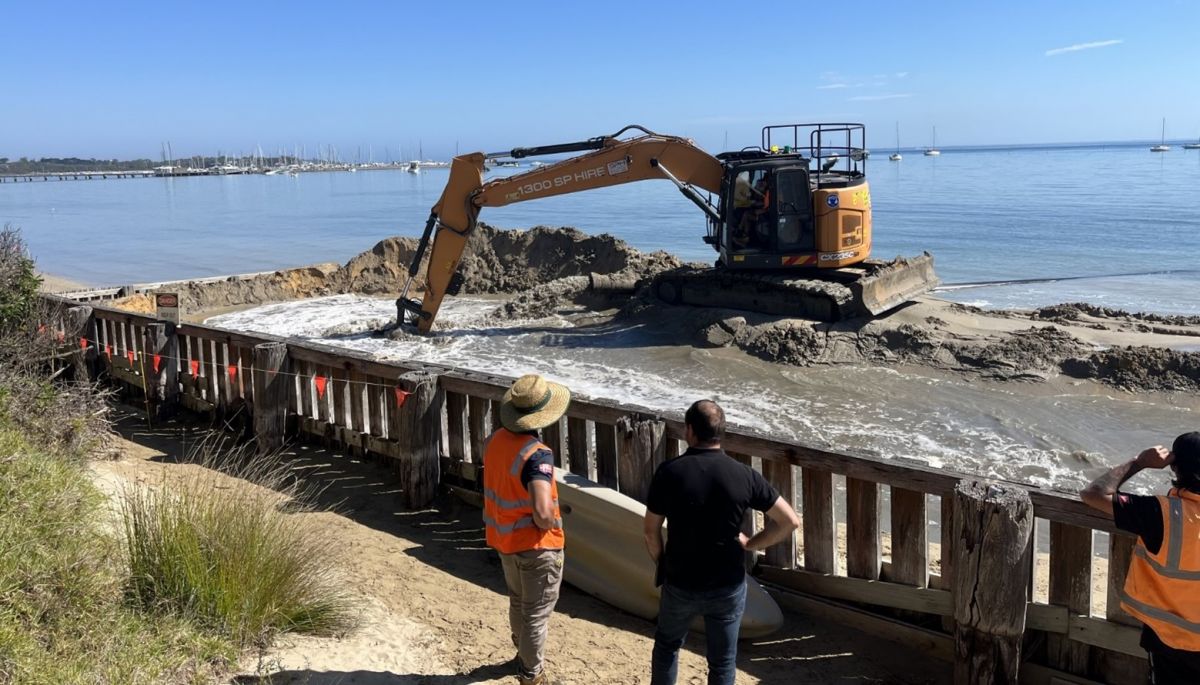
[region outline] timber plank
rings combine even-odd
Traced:
[[[880,499],[879,487],[876,483],[855,478],[847,478],[847,574],[852,577],[873,580],[879,579],[881,559],[880,516]]]
[[[835,514],[833,500],[833,482],[832,473],[826,470],[806,467],[802,469],[802,499],[803,517],[802,521],[803,537],[804,566],[806,570],[822,573],[833,573],[836,569],[836,535]],[[764,472],[774,468],[774,462],[763,461]],[[788,465],[788,472],[793,469]]]
[[[928,536],[926,496],[924,492],[910,490],[893,486],[891,490],[891,511],[892,533],[891,539],[892,557],[892,575],[890,579],[896,582],[919,587],[926,587],[928,583]]]

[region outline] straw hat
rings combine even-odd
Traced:
[[[517,379],[505,394],[501,406],[501,423],[507,429],[514,432],[525,432],[540,429],[555,423],[565,413],[570,401],[570,393],[567,388],[559,384],[551,382],[536,374],[527,374]]]

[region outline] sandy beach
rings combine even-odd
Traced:
[[[397,511],[386,469],[319,448],[302,447],[287,455],[298,477],[317,479],[328,485],[320,500],[337,512],[300,513],[336,536],[343,554],[332,560],[359,601],[360,625],[349,634],[335,638],[285,636],[266,652],[248,655],[229,682],[242,684],[369,685],[458,685],[512,682],[512,650],[507,627],[507,604],[498,558],[483,545],[480,511],[451,497],[440,498],[431,509],[415,512]],[[783,629],[767,638],[741,642],[737,684],[801,682],[949,683],[949,666],[935,662],[914,663],[905,649],[864,633],[790,614]],[[551,623],[549,661],[555,675],[574,685],[597,683],[646,685],[654,624],[622,612],[567,586]],[[177,463],[195,437],[190,426],[172,423],[148,431],[136,412],[128,410],[119,424],[121,458],[93,466],[108,492],[117,493],[124,483],[168,483],[198,466]],[[680,683],[703,683],[703,640],[693,635],[681,654]]]

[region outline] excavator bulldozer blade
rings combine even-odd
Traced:
[[[867,263],[872,267],[867,274],[848,284],[863,309],[872,315],[879,315],[931,290],[941,282],[934,273],[932,255],[926,252],[919,256],[913,257],[900,257],[888,263]]]

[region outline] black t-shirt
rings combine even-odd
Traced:
[[[1113,497],[1114,524],[1120,529],[1136,535],[1141,539],[1142,543],[1151,554],[1156,554],[1160,551],[1164,536],[1163,514],[1159,500],[1155,496],[1135,495],[1118,492]],[[1152,629],[1144,625],[1140,642],[1140,646],[1150,652],[1170,655],[1172,659],[1184,667],[1189,668],[1200,675],[1200,652],[1193,652],[1175,649],[1163,643]]]
[[[722,450],[690,448],[682,455],[659,466],[653,477],[648,496],[648,511],[667,517],[668,532],[665,561],[666,581],[672,585],[686,590],[699,591],[735,585],[744,579],[744,550],[737,540],[747,508],[766,512],[779,496],[762,475],[729,457]]]

